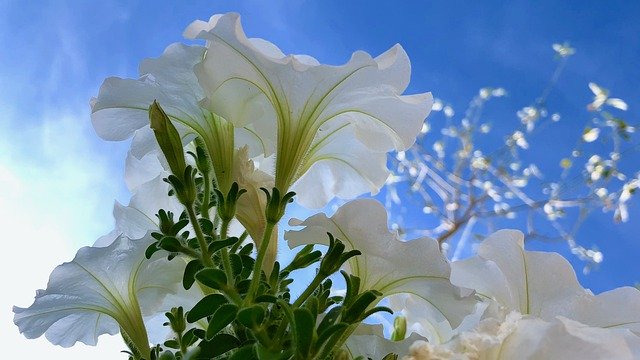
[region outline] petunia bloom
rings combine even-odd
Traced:
[[[205,95],[202,106],[232,122],[237,127],[252,125],[257,128],[272,128],[277,130],[270,140],[276,144],[275,186],[282,192],[292,189],[298,193],[298,202],[308,207],[323,207],[332,197],[351,198],[368,191],[374,194],[383,186],[388,175],[386,167],[386,151],[407,149],[413,144],[432,105],[432,94],[401,95],[408,85],[410,76],[410,61],[401,46],[397,45],[375,58],[362,51],[355,52],[346,64],[339,66],[322,65],[314,58],[304,55],[284,55],[278,47],[264,39],[250,39],[244,34],[238,14],[213,15],[209,22],[197,21],[191,24],[184,33],[186,37],[206,40],[207,51],[202,62],[195,66],[196,75]],[[245,113],[271,114],[256,118],[237,115],[239,108]]]
[[[185,264],[181,259],[167,260],[163,254],[158,253],[148,261],[145,257],[145,250],[154,240],[148,237],[138,240],[131,240],[125,237],[120,237],[107,247],[85,247],[80,249],[74,259],[57,267],[52,273],[46,290],[38,290],[33,304],[27,308],[14,307],[14,322],[27,338],[36,338],[44,334],[51,343],[68,347],[79,341],[89,345],[95,345],[100,334],[115,334],[122,330],[142,354],[149,354],[149,339],[142,317],[156,314],[162,306],[166,295],[176,293],[180,286]]]
[[[169,46],[159,58],[145,60],[140,66],[140,78],[136,80],[113,77],[106,79],[100,89],[98,96],[91,101],[93,125],[98,135],[107,140],[120,141],[133,136],[131,152],[136,158],[141,159],[148,153],[159,150],[156,140],[149,126],[149,106],[156,100],[179,131],[185,144],[191,141],[196,136],[202,138],[212,161],[217,183],[222,192],[226,193],[231,185],[231,171],[235,144],[249,145],[252,151],[252,156],[269,152],[271,147],[259,135],[267,130],[256,131],[249,126],[237,129],[230,122],[210,111],[199,106],[199,101],[204,97],[193,71],[194,65],[201,61],[206,50],[202,47],[185,45],[176,43]],[[258,119],[261,114],[253,113],[246,115]]]
[[[632,359],[640,356],[640,296],[640,291],[627,287],[619,288],[595,296],[580,286],[573,269],[566,259],[555,253],[528,251],[524,250],[524,236],[520,231],[504,230],[492,234],[479,245],[477,256],[452,263],[451,280],[453,284],[472,289],[488,306],[482,318],[472,327],[467,326],[457,331],[451,340],[443,344],[419,342],[412,345],[410,360],[433,359],[546,359],[551,358],[574,359]]]
[[[347,272],[361,278],[361,288],[380,291],[385,297],[393,294],[408,293],[426,300],[433,311],[432,322],[448,321],[454,326],[458,325],[467,314],[471,313],[476,302],[470,297],[461,297],[461,290],[449,283],[450,267],[448,262],[441,252],[436,241],[429,238],[421,238],[409,241],[401,241],[397,233],[389,231],[387,225],[387,214],[383,205],[373,199],[362,199],[349,202],[339,208],[331,218],[322,213],[317,214],[303,221],[292,219],[289,225],[304,226],[303,230],[286,232],[285,237],[291,247],[307,244],[328,244],[327,231],[343,242],[348,250],[356,249],[361,251],[362,255],[351,258],[348,262]]]
[[[260,248],[261,243],[267,223],[265,213],[267,203],[266,194],[259,189],[263,188],[270,189],[274,187],[274,177],[256,168],[254,161],[249,158],[247,146],[237,150],[234,161],[233,181],[237,182],[240,188],[247,190],[238,200],[236,210],[236,217],[247,231],[249,235],[256,244],[256,248]],[[272,232],[263,267],[266,274],[270,274],[276,259],[277,253],[277,244],[278,230],[276,226]]]

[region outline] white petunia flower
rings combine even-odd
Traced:
[[[167,311],[162,306],[166,295],[176,293],[181,283],[182,276],[186,263],[179,258],[169,262],[163,254],[157,253],[149,261],[145,257],[145,250],[154,240],[148,237],[138,240],[131,240],[125,237],[119,237],[110,246],[101,248],[91,247],[81,248],[74,259],[57,267],[52,273],[46,290],[38,290],[33,304],[27,308],[14,307],[14,321],[26,338],[36,338],[44,334],[51,343],[68,347],[79,341],[89,345],[95,345],[100,334],[116,334],[121,329],[142,354],[149,354],[149,340],[142,316],[152,316],[159,311]]]
[[[260,188],[272,189],[274,185],[274,177],[256,168],[254,161],[250,160],[248,156],[248,148],[244,147],[237,150],[234,161],[233,181],[238,182],[239,188],[247,190],[238,200],[236,206],[236,217],[246,230],[256,245],[256,248],[260,248],[266,226],[267,225],[265,211],[267,204],[266,194]],[[266,274],[270,274],[277,256],[278,230],[276,226],[272,232],[263,267]]]
[[[273,145],[267,142],[269,128],[258,130],[250,126],[234,129],[233,124],[210,111],[199,106],[199,102],[204,96],[193,70],[194,65],[201,62],[206,48],[195,46],[188,46],[176,43],[169,46],[159,58],[144,60],[140,66],[141,77],[137,80],[112,77],[105,80],[100,89],[98,96],[91,101],[92,113],[92,121],[98,135],[107,140],[119,141],[133,136],[131,152],[138,160],[158,148],[154,135],[149,126],[148,108],[156,99],[183,137],[183,142],[188,143],[196,136],[201,137],[206,145],[213,165],[217,183],[222,192],[226,194],[231,184],[231,171],[234,151],[234,147],[249,145],[252,150],[252,156],[272,152]],[[234,115],[238,117],[260,118],[263,114],[255,112],[260,109],[255,107],[254,112],[238,112]]]
[[[274,44],[262,39],[250,39],[244,34],[238,14],[214,15],[208,22],[198,21],[191,24],[184,33],[186,37],[206,40],[207,51],[203,61],[194,67],[198,80],[204,90],[205,98],[200,104],[232,122],[237,127],[249,125],[277,130],[269,139],[276,144],[275,185],[282,192],[292,189],[298,192],[298,201],[308,207],[320,208],[334,197],[351,198],[368,191],[374,193],[383,186],[388,175],[386,167],[386,151],[407,149],[413,144],[432,105],[432,94],[402,95],[408,84],[410,75],[409,59],[401,46],[397,45],[376,58],[360,51],[354,53],[348,63],[340,66],[321,65],[316,59],[305,55],[284,55]],[[264,112],[270,115],[259,118],[236,116],[238,109],[251,113]]]
[[[403,293],[409,293],[425,300],[432,308],[432,321],[437,322],[447,321],[454,327],[459,325],[464,317],[472,312],[476,302],[470,297],[461,297],[461,290],[449,283],[450,265],[441,252],[436,241],[428,238],[421,238],[405,242],[400,240],[397,232],[389,232],[387,225],[387,214],[385,208],[379,202],[369,199],[362,199],[349,202],[339,208],[331,218],[321,213],[302,221],[293,218],[289,225],[306,227],[302,230],[285,232],[285,237],[291,247],[307,244],[328,244],[327,231],[344,243],[347,251],[354,249],[360,250],[363,254],[352,258],[347,261],[347,271],[361,279],[361,289],[378,290],[385,296]]]

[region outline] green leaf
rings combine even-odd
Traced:
[[[253,329],[260,326],[264,320],[265,316],[265,310],[262,306],[258,305],[254,305],[238,312],[237,317],[237,321],[248,328]]]
[[[149,245],[145,251],[145,257],[148,259],[150,259],[153,255],[156,252],[160,250],[157,245],[157,243],[151,243],[153,244]]]
[[[158,244],[159,247],[167,251],[172,252],[180,252],[182,248],[182,245],[178,239],[172,236],[166,236],[162,238]]]
[[[172,339],[164,342],[164,346],[170,348],[175,349],[179,349],[180,347],[179,343],[176,340]]]
[[[232,237],[222,240],[213,241],[208,247],[209,254],[213,254],[220,250],[220,249],[231,246],[237,242],[239,238],[235,237]]]
[[[225,272],[219,269],[207,268],[201,270],[195,274],[195,278],[204,285],[217,290],[221,290],[226,284],[227,278]]]
[[[199,347],[201,350],[198,359],[210,359],[223,354],[227,352],[240,346],[240,341],[235,337],[229,334],[222,333],[215,336],[211,339],[207,341],[204,340],[200,342]]]
[[[241,275],[243,268],[242,258],[237,254],[230,254],[229,257],[234,277],[235,276]]]
[[[256,303],[276,303],[278,299],[276,296],[267,294],[262,295],[258,296],[257,296],[255,300]]]
[[[211,234],[212,234],[214,227],[213,223],[208,219],[204,218],[199,218],[198,221],[204,234],[210,235]]]
[[[319,326],[318,327],[318,333],[322,333],[336,322],[340,315],[342,310],[342,306],[336,306],[328,311],[322,320]]]
[[[203,267],[199,260],[192,260],[186,265],[183,277],[183,286],[185,290],[189,290],[195,281],[195,274],[203,268]]]
[[[291,358],[289,350],[284,353],[281,351],[276,351],[270,350],[261,344],[256,342],[255,347],[257,358],[259,360],[283,360]]]
[[[337,324],[332,325],[326,328],[323,332],[319,333],[317,341],[315,345],[318,350],[331,336],[336,334],[340,334],[346,330],[349,325],[346,323],[342,322]]]
[[[212,316],[207,329],[205,339],[210,340],[220,331],[232,322],[236,317],[238,310],[238,306],[228,303],[219,307]]]
[[[256,355],[254,349],[255,351],[253,344],[249,345],[247,345],[239,349],[235,352],[229,358],[229,360],[252,360],[257,359]]]
[[[174,354],[171,351],[167,350],[166,349],[158,358],[158,360],[174,360],[176,359]]]
[[[360,321],[364,318],[363,315],[368,307],[378,298],[378,294],[374,291],[369,290],[363,293],[358,296],[353,303],[347,310],[343,315],[343,319],[345,322],[352,323]]]
[[[198,302],[187,314],[186,318],[189,323],[193,323],[205,317],[212,315],[219,307],[228,302],[224,296],[220,294],[210,294],[205,297]]]
[[[294,322],[296,330],[296,337],[295,339],[297,356],[302,359],[308,359],[310,350],[314,340],[315,320],[311,311],[305,308],[298,308],[293,310]]]

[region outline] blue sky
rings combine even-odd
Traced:
[[[353,51],[360,49],[376,55],[401,42],[412,60],[413,72],[409,92],[431,91],[461,112],[481,86],[499,86],[508,89],[509,97],[490,106],[486,115],[495,118],[494,126],[515,127],[517,110],[531,103],[545,86],[555,66],[551,43],[568,41],[577,49],[547,105],[564,116],[555,131],[547,131],[540,141],[544,147],[536,161],[543,162],[559,153],[566,153],[575,142],[566,140],[566,134],[578,134],[590,116],[584,106],[592,100],[587,84],[593,80],[629,103],[626,119],[635,124],[640,118],[640,27],[640,3],[635,1],[597,1],[565,2],[551,1],[386,1],[190,1],[188,6],[176,1],[49,1],[25,2],[0,0],[0,165],[0,226],[12,229],[5,241],[15,259],[2,264],[2,280],[13,288],[12,295],[0,301],[3,329],[11,320],[10,305],[28,305],[36,288],[44,287],[52,267],[71,258],[79,246],[87,245],[112,228],[111,209],[114,200],[129,201],[122,175],[127,143],[107,143],[97,138],[90,125],[88,103],[106,76],[137,77],[137,65],[143,58],[159,56],[168,44],[182,40],[182,30],[194,19],[206,19],[214,13],[236,11],[242,14],[245,32],[250,36],[266,38],[281,47],[285,53],[310,54],[324,63],[337,64],[345,62]],[[581,230],[579,241],[587,246],[598,244],[606,258],[599,270],[581,278],[582,283],[596,292],[640,281],[638,199],[631,202],[629,224],[612,225],[611,214],[594,214]],[[14,327],[9,325],[11,337],[3,337],[2,349],[16,349],[19,340]],[[566,246],[531,244],[566,253]],[[630,167],[640,170],[640,160],[632,160]]]

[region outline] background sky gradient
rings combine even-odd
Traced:
[[[409,93],[430,91],[462,112],[480,87],[505,87],[510,96],[491,103],[486,113],[496,127],[516,127],[516,111],[532,102],[546,85],[555,66],[551,44],[568,40],[577,50],[547,104],[551,111],[564,115],[556,130],[545,132],[544,138],[530,139],[531,147],[542,146],[535,160],[540,164],[568,151],[575,143],[574,136],[567,142],[567,134],[579,134],[590,116],[585,107],[593,98],[586,85],[593,80],[630,104],[625,119],[636,125],[640,116],[640,2],[634,1],[417,1],[190,1],[187,5],[177,1],[23,1],[0,0],[0,127],[0,223],[4,236],[2,243],[4,258],[0,265],[0,281],[9,287],[0,298],[0,347],[5,354],[19,355],[23,358],[113,359],[121,347],[119,338],[102,338],[99,348],[82,347],[69,351],[49,345],[45,340],[25,341],[12,323],[11,305],[29,306],[36,288],[44,288],[49,274],[55,265],[71,260],[78,247],[92,244],[97,237],[112,230],[112,201],[129,202],[122,175],[127,143],[108,143],[99,139],[91,128],[88,103],[106,76],[137,77],[137,66],[143,58],[159,56],[168,44],[182,40],[182,30],[194,19],[207,19],[214,13],[236,11],[242,15],[245,32],[252,37],[263,37],[275,43],[286,53],[308,54],[327,64],[343,64],[354,50],[362,49],[376,56],[396,43],[401,43],[412,60],[413,70]],[[578,241],[588,247],[596,243],[606,256],[601,268],[587,276],[579,274],[582,284],[597,293],[618,286],[631,285],[640,280],[640,231],[638,199],[630,201],[630,222],[614,226],[610,214],[594,214],[581,230]],[[568,253],[565,244],[530,244],[534,247]],[[630,167],[640,169],[637,151]],[[568,258],[578,267],[582,266],[572,257]]]

